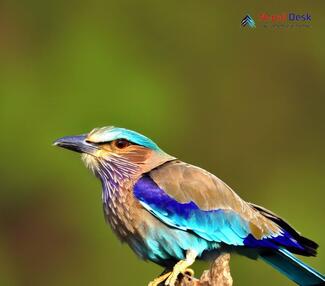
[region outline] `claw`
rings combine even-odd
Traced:
[[[170,274],[166,280],[165,283],[166,286],[175,286],[175,284],[177,280],[179,274],[187,274],[187,271],[191,274],[195,275],[193,270],[188,268],[189,266],[193,264],[197,255],[197,253],[191,250],[187,252],[186,258],[185,260],[181,260],[177,263],[175,265],[172,272]]]
[[[182,273],[183,268],[182,266],[185,261],[186,260],[181,260],[175,265],[172,272],[169,276],[165,282],[165,285],[168,286],[174,286],[179,274]]]
[[[195,274],[193,269],[189,268],[185,269],[185,270],[183,274],[185,274],[189,276],[194,277],[194,273]]]

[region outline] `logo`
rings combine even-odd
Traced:
[[[312,25],[312,17],[311,13],[303,13],[289,12],[273,13],[271,14],[266,12],[262,12],[255,15],[254,16],[258,23],[258,28],[284,29],[293,28],[310,28]],[[248,13],[241,21],[241,27],[256,28],[255,20]]]
[[[249,15],[247,15],[242,19],[241,24],[243,27],[247,27],[246,26],[250,28],[254,28],[256,27],[254,19]]]

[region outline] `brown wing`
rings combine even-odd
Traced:
[[[188,203],[192,201],[201,209],[206,211],[213,210],[226,210],[233,211],[241,216],[244,220],[248,222],[252,235],[257,239],[270,236],[274,234],[278,234],[281,230],[278,225],[266,217],[262,215],[249,204],[243,200],[228,186],[218,178],[205,170],[195,166],[176,160],[166,163],[155,169],[150,172],[150,176],[160,188],[161,188],[170,196],[181,203]]]

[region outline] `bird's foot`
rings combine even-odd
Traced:
[[[179,274],[183,273],[184,274],[187,269],[186,261],[185,260],[181,260],[174,266],[173,270],[168,277],[165,282],[165,285],[168,286],[175,286],[175,283],[179,275]]]
[[[165,281],[171,274],[173,272],[168,272],[164,274],[163,274],[160,276],[154,279],[153,281],[149,282],[148,286],[157,286],[161,283]]]
[[[175,265],[172,272],[170,274],[166,280],[165,283],[166,286],[175,286],[175,284],[180,273],[181,274],[193,274],[190,276],[194,275],[194,271],[188,267],[193,264],[197,255],[196,252],[192,251],[188,251],[187,255],[185,260],[182,260],[175,264]]]
[[[154,281],[149,282],[148,286],[157,286],[161,283],[165,281],[172,273],[170,270],[169,272],[165,273],[158,277],[153,280]],[[184,275],[188,275],[189,276],[194,277],[194,270],[190,268],[186,268],[183,272]]]

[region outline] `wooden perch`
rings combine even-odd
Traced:
[[[218,257],[211,266],[210,270],[205,270],[202,275],[200,279],[195,278],[188,275],[183,275],[185,276],[180,277],[176,285],[179,286],[232,286],[233,282],[230,272],[230,268],[229,264],[230,260],[230,254],[223,254]]]

